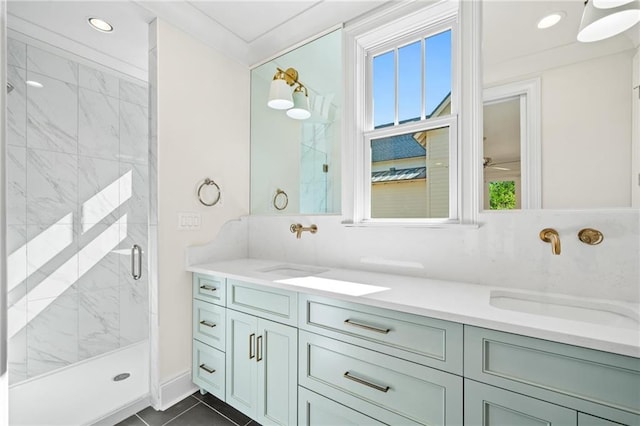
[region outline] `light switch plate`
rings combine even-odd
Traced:
[[[196,212],[178,212],[178,230],[195,230],[200,229],[201,223],[201,214]]]

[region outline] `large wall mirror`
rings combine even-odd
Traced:
[[[251,214],[331,214],[340,213],[340,156],[342,88],[342,30],[336,30],[277,58],[253,69],[251,73]]]
[[[639,63],[640,23],[618,35],[604,40],[587,43],[577,42],[577,36],[584,7],[583,0],[565,1],[484,1],[483,6],[483,75],[485,92],[483,157],[484,171],[484,209],[550,208],[557,209],[638,207],[632,202],[638,191],[637,173],[639,168],[638,141],[639,100],[638,85]],[[559,13],[562,19],[551,28],[537,29],[538,21],[553,12]]]

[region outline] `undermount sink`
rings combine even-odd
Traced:
[[[490,305],[502,309],[558,318],[625,328],[637,328],[640,324],[640,314],[632,309],[608,303],[578,299],[568,297],[519,293],[499,290],[493,290],[490,296]]]
[[[315,267],[307,266],[293,265],[283,264],[257,270],[260,272],[266,272],[289,277],[299,277],[312,276],[328,271],[328,269],[324,268]]]

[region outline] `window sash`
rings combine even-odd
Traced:
[[[371,130],[363,133],[363,173],[365,177],[361,190],[362,198],[360,202],[363,207],[361,221],[371,223],[388,223],[392,222],[405,223],[457,223],[459,217],[458,212],[459,201],[458,180],[459,161],[458,152],[458,137],[457,126],[458,118],[454,114],[441,117],[389,127]],[[449,214],[448,218],[413,218],[409,219],[393,218],[371,218],[371,212],[372,183],[371,178],[372,169],[371,141],[377,139],[424,131],[432,130],[444,127],[449,127]]]
[[[399,126],[399,104],[398,99],[399,83],[399,61],[398,50],[420,40],[421,45],[421,111],[420,120],[426,120],[426,109],[425,87],[426,83],[425,40],[430,37],[437,35],[446,31],[451,31],[451,114],[458,114],[457,67],[457,16],[453,16],[401,37],[389,41],[372,48],[366,49],[365,53],[366,61],[366,75],[365,80],[366,108],[365,129],[374,129],[373,84],[373,61],[375,57],[393,51],[394,55],[395,78],[394,85],[394,126]]]

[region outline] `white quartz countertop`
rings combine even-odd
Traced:
[[[640,329],[638,323],[640,316],[640,304],[605,300],[598,300],[555,294],[551,294],[449,281],[316,266],[298,265],[270,260],[246,258],[187,266],[187,271],[219,276],[267,286],[329,297],[441,319],[605,351],[640,358]],[[540,305],[538,301],[551,308],[548,313],[540,314]]]

